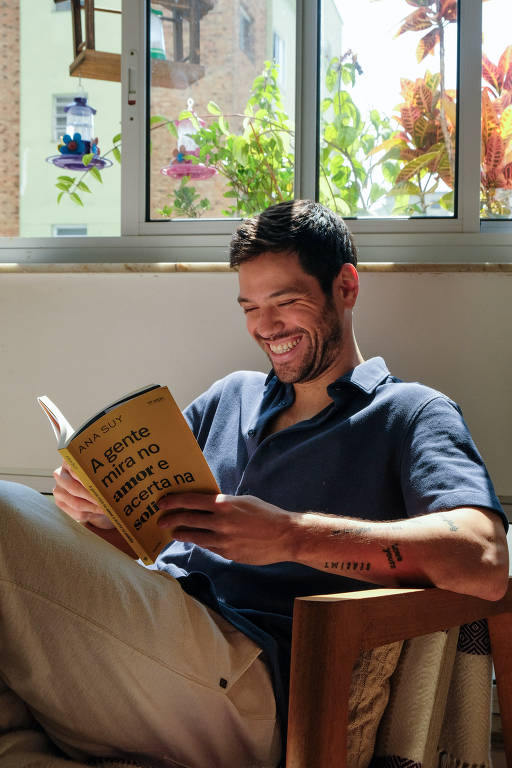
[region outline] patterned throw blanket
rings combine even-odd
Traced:
[[[487,624],[484,619],[452,630],[413,639],[404,643],[399,663],[391,678],[389,700],[378,730],[371,768],[490,768],[490,753],[492,664]]]

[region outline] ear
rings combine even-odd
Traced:
[[[345,263],[340,270],[333,282],[333,297],[341,300],[345,309],[353,309],[356,302],[359,290],[359,277],[356,268],[351,263]]]

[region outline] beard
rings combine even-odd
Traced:
[[[299,327],[287,332],[288,337],[295,334],[303,336],[299,344],[302,354],[297,361],[281,364],[267,352],[266,352],[277,376],[283,383],[292,384],[309,382],[319,377],[334,364],[340,355],[343,339],[343,332],[339,317],[332,298],[327,297],[323,308],[320,314],[321,319],[315,331],[308,331]]]

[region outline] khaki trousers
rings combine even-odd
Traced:
[[[145,568],[75,522],[38,493],[15,483],[0,483],[0,679],[0,768],[63,766],[95,757],[144,758],[149,764],[196,768],[275,768],[279,760],[280,742],[271,683],[258,646],[213,612],[183,592],[177,582],[167,574]],[[62,759],[48,757],[55,745],[61,750]]]

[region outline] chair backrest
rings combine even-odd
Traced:
[[[402,640],[418,637],[486,619],[488,626],[497,684],[508,768],[512,768],[512,660],[510,651],[512,638],[512,580],[509,580],[507,594],[499,601],[494,602],[437,589],[379,589],[335,595],[316,596],[296,599],[294,613],[289,717],[286,768],[324,768],[332,765],[338,768],[346,768],[349,697],[354,666],[361,653]]]

